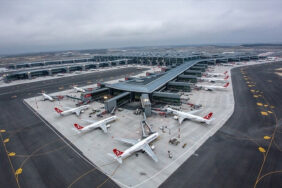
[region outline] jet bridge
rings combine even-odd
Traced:
[[[130,102],[131,97],[131,93],[129,92],[124,92],[110,99],[106,100],[104,104],[105,104],[105,110],[108,112],[112,112],[113,109],[126,103]]]
[[[192,70],[186,70],[184,73],[184,75],[191,75],[199,77],[203,76],[202,75],[202,71]]]
[[[149,95],[147,94],[142,94],[140,98],[141,103],[142,107],[144,110],[144,112],[147,117],[150,116],[151,116],[151,101],[150,103]]]
[[[100,98],[105,95],[109,94],[109,88],[98,88],[100,89],[91,90],[93,91],[88,91],[84,93],[81,94],[81,99],[84,101],[91,100],[95,100]]]
[[[205,66],[201,66],[195,65],[189,69],[192,70],[196,70],[204,72],[206,71],[206,67]]]
[[[197,81],[197,76],[189,75],[179,75],[178,78],[180,80],[188,81],[192,83],[196,83]]]
[[[155,92],[152,94],[152,98],[154,102],[167,103],[171,104],[180,105],[181,101],[181,97],[180,95],[176,93],[160,92]]]
[[[174,89],[181,90],[186,92],[190,92],[191,90],[190,84],[185,82],[179,82],[169,81],[167,85],[168,89],[172,88]]]

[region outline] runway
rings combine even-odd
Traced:
[[[115,183],[105,175],[92,166],[89,161],[82,159],[83,155],[77,150],[73,150],[70,143],[61,138],[59,133],[53,131],[48,127],[48,123],[43,121],[37,116],[23,103],[23,99],[31,97],[36,95],[43,90],[48,93],[52,93],[61,89],[68,89],[73,83],[81,86],[89,84],[89,81],[95,83],[99,81],[104,81],[121,78],[130,73],[137,74],[145,70],[132,67],[127,69],[104,71],[106,72],[96,72],[92,74],[85,74],[77,76],[56,79],[30,83],[2,88],[0,88],[0,137],[1,141],[0,148],[0,175],[0,187],[10,187],[8,188],[19,187],[27,188],[34,187],[56,187],[60,188],[65,187],[118,187]]]
[[[234,187],[252,187],[256,188],[273,187],[282,187],[282,127],[282,79],[275,73],[275,69],[282,67],[282,62],[279,63],[258,65],[232,69],[232,79],[235,102],[235,109],[233,114],[225,124],[214,136],[210,138],[179,168],[159,187],[199,187],[203,188]]]

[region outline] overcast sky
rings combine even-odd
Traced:
[[[264,42],[277,43],[282,42],[282,0],[190,0],[184,1],[144,0],[140,1],[128,0],[103,0],[99,1],[93,0],[50,0],[46,1],[34,0],[0,0],[0,54],[5,54],[29,52],[65,50],[74,49],[107,48],[131,46],[158,45],[200,44],[219,43],[247,43]]]

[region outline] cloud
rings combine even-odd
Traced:
[[[44,51],[53,50],[99,48],[129,46],[176,44],[226,43],[269,42],[281,42],[282,38],[281,34],[282,30],[282,2],[278,0],[271,0],[267,1],[259,0],[214,0],[170,1],[163,0],[151,1],[146,0],[140,1],[117,0],[113,1],[92,1],[88,0],[80,1],[73,0],[45,1],[35,0],[19,1],[7,1],[3,0],[0,6],[0,53],[14,53],[34,51]]]

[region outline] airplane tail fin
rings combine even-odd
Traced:
[[[206,124],[208,124],[209,125],[215,118],[212,118],[208,120],[207,119]]]
[[[212,118],[213,113],[211,111],[209,114],[203,117],[204,119],[209,120],[210,120],[211,116]]]
[[[78,125],[80,124],[75,123],[74,125],[76,129],[80,130],[84,128],[85,127]]]
[[[223,87],[227,88],[229,86],[229,82],[227,82]]]
[[[122,160],[120,157],[118,157],[115,155],[111,153],[108,153],[108,155],[114,159],[115,160],[117,160],[121,165],[123,161]]]
[[[61,114],[63,111],[56,107],[54,108],[57,113]]]
[[[123,154],[123,152],[115,148],[113,150],[114,154],[118,157]]]
[[[225,75],[227,76],[223,79],[227,80],[229,77],[229,75]]]
[[[115,154],[109,153],[107,154],[112,157],[112,158],[116,160],[121,164],[122,164],[122,158],[120,157],[123,153],[123,152],[118,150],[115,148],[114,147],[113,152]]]

